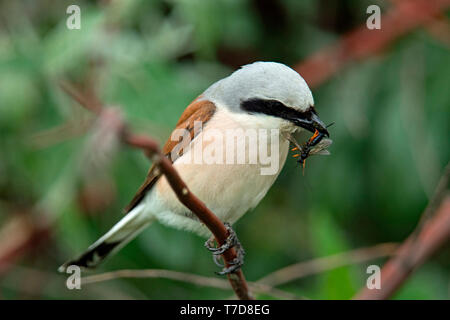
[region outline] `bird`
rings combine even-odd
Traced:
[[[214,83],[188,105],[181,115],[171,136],[164,145],[162,152],[171,162],[192,193],[196,195],[221,221],[226,222],[231,234],[233,224],[246,213],[257,206],[274,183],[286,161],[290,142],[286,135],[299,131],[306,130],[315,134],[314,143],[318,143],[321,137],[329,136],[327,129],[315,110],[312,92],[300,74],[284,64],[276,62],[258,61],[241,67],[230,75]],[[62,273],[70,264],[89,269],[94,268],[129,242],[151,224],[157,221],[168,226],[193,232],[201,236],[208,237],[212,234],[177,198],[164,175],[160,173],[157,165],[152,165],[144,181],[129,204],[125,209],[126,215],[76,259],[70,260],[58,268]],[[258,133],[267,133],[260,145],[270,150],[271,159],[275,164],[272,169],[260,161],[246,161],[253,156],[262,158],[262,149],[252,147],[251,133]],[[214,150],[213,161],[196,161],[196,150],[207,150]],[[236,161],[239,142],[249,154],[245,156],[245,161]],[[224,137],[229,137],[230,133],[237,143],[225,146]],[[268,140],[268,131],[277,133]],[[257,153],[250,155],[250,149]]]

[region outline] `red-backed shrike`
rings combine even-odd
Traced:
[[[244,66],[227,77],[215,83],[189,105],[182,114],[171,137],[166,143],[163,150],[191,191],[199,198],[223,221],[232,224],[238,220],[244,213],[258,205],[276,179],[284,164],[289,150],[289,140],[285,137],[302,128],[315,133],[316,143],[324,136],[329,136],[326,127],[318,117],[314,108],[313,96],[304,79],[296,72],[283,64],[271,62],[257,62]],[[192,231],[205,236],[211,235],[209,230],[199,222],[195,215],[179,202],[164,176],[159,173],[157,167],[151,166],[146,179],[127,208],[127,215],[77,259],[68,262],[61,267],[62,271],[69,265],[76,265],[89,268],[94,267],[112,253],[118,250],[135,237],[146,227],[155,221],[177,228]]]

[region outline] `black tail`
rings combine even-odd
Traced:
[[[58,271],[63,272],[71,265],[75,265],[84,268],[94,268],[109,256],[124,246],[133,239],[146,227],[153,221],[153,219],[143,214],[142,211],[143,206],[137,206],[115,225],[103,236],[87,249],[87,251],[77,258],[73,260],[68,261],[58,268]]]
[[[110,243],[104,242],[100,243],[95,247],[90,248],[77,258],[72,260],[68,261],[59,267],[58,271],[63,272],[67,269],[67,267],[71,265],[75,265],[80,267],[89,269],[94,268],[99,264],[118,247],[121,243],[121,241],[118,241]]]

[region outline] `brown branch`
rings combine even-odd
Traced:
[[[393,254],[399,246],[394,243],[383,243],[372,247],[356,249],[351,251],[336,254],[311,260],[309,261],[297,263],[278,270],[258,280],[258,282],[272,286],[276,286],[290,282],[304,277],[351,264],[355,264],[378,258],[389,256]]]
[[[121,137],[123,142],[130,146],[142,149],[148,157],[157,164],[162,174],[164,174],[180,202],[192,211],[207,228],[211,231],[220,246],[226,241],[228,234],[226,227],[214,213],[207,208],[205,204],[190,191],[173,166],[169,159],[161,153],[158,143],[149,137],[134,134],[127,128],[125,123],[123,123],[123,130],[121,130]],[[88,110],[92,111],[98,115],[109,108],[103,108],[94,95],[86,97],[67,82],[62,82],[62,89],[82,106]],[[238,298],[247,300],[253,299],[250,293],[242,271],[238,270],[237,272],[227,275],[230,283]],[[231,248],[223,254],[226,266],[230,266],[230,263],[237,257],[235,249]]]
[[[450,6],[450,0],[410,0],[399,2],[395,7],[381,16],[381,30],[369,30],[365,23],[356,29],[347,34],[339,41],[318,51],[300,63],[294,66],[294,69],[300,73],[310,87],[317,87],[326,81],[351,62],[363,59],[378,53],[385,49],[399,37],[422,25],[433,22],[439,14]]]
[[[394,257],[389,260],[383,267],[381,271],[381,289],[373,289],[363,288],[355,297],[355,299],[369,299],[380,300],[390,298],[403,284],[413,272],[450,240],[450,194],[449,190],[450,168],[450,163],[446,168],[445,172],[438,185],[434,198],[430,201],[430,205],[425,210],[417,227],[409,237],[404,242],[400,247]],[[435,205],[439,199],[439,206]]]

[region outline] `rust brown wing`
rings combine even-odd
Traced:
[[[199,97],[189,105],[182,114],[177,124],[175,129],[185,129],[189,131],[191,139],[191,142],[194,138],[194,121],[202,121],[203,126],[211,119],[215,112],[216,109],[215,104],[207,100],[200,100],[201,97]],[[125,207],[124,211],[127,213],[137,206],[147,193],[159,179],[160,174],[157,174],[155,165],[152,165],[149,170],[146,178],[129,204]],[[170,159],[172,163],[182,154],[181,150],[178,155],[173,160],[171,153],[173,149],[180,141],[174,141],[169,137],[162,150],[163,154]],[[183,148],[186,146],[180,146]]]

